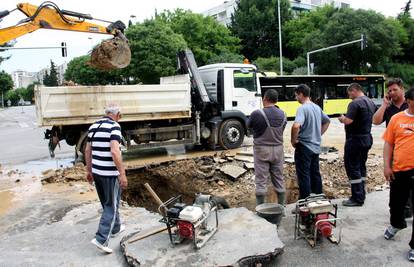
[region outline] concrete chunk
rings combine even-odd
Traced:
[[[235,165],[229,164],[227,164],[220,168],[221,172],[222,172],[227,175],[231,177],[232,179],[236,179],[246,172],[246,169],[240,167]]]
[[[127,237],[121,241],[121,246],[129,264],[133,266],[241,266],[253,266],[257,263],[264,263],[275,257],[282,252],[284,246],[278,237],[277,227],[245,208],[237,208],[220,210],[218,215],[219,221],[218,231],[211,238],[201,249],[195,250],[190,240],[185,240],[184,242],[173,247],[170,242],[168,233],[163,232],[138,241],[129,245]]]
[[[237,160],[245,162],[249,162],[253,163],[254,161],[254,160],[253,156],[237,155],[235,157],[236,161]]]
[[[254,169],[254,163],[246,162],[244,164],[245,168],[250,169]]]

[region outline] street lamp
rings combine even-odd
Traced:
[[[281,22],[280,5],[280,0],[277,1],[278,7],[278,19],[279,37],[279,47],[280,65],[280,75],[283,75],[283,67],[282,50],[282,44],[281,27]]]

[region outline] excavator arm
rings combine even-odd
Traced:
[[[103,21],[111,24],[104,26],[88,22],[85,20],[96,20],[91,15],[65,10],[61,10],[54,2],[47,1],[38,6],[27,3],[19,3],[16,9],[24,13],[27,17],[14,26],[0,29],[0,46],[23,35],[33,32],[39,29],[47,29],[62,30],[82,32],[102,34],[110,34],[116,36],[116,43],[110,45],[107,50],[111,49],[110,61],[105,64],[108,69],[113,68],[125,67],[129,62],[130,52],[126,37],[122,34],[126,26],[120,21],[113,22]],[[0,11],[0,20],[11,13],[8,11]],[[112,47],[123,47],[115,51]],[[105,58],[109,58],[105,50]]]

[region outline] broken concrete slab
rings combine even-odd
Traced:
[[[121,246],[128,262],[132,266],[254,266],[259,263],[264,263],[274,258],[282,252],[284,245],[278,237],[277,227],[245,208],[235,208],[231,209],[218,210],[219,225],[218,230],[202,248],[197,250],[193,248],[193,244],[190,240],[186,240],[182,243],[174,246],[171,245],[168,234],[164,232],[146,238],[130,244],[128,242],[130,237],[124,238],[121,242]],[[149,222],[152,226],[155,222]]]
[[[254,160],[253,156],[237,155],[236,155],[234,159],[245,162],[249,162],[253,163],[254,161]]]
[[[220,171],[229,176],[234,180],[236,179],[246,172],[247,170],[241,167],[235,165],[229,164],[227,164],[220,168]]]
[[[250,169],[248,170],[253,169],[254,169],[254,163],[246,162],[244,164],[245,168]]]
[[[285,158],[285,163],[294,163],[295,162],[293,158]]]
[[[336,160],[339,160],[339,154],[337,153],[328,153],[324,154],[320,154],[319,156],[319,159],[322,161],[332,162]]]

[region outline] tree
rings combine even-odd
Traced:
[[[50,61],[51,65],[49,73],[46,72],[46,73],[43,79],[43,84],[46,86],[58,86],[58,76],[56,68],[56,66],[52,60]]]
[[[288,31],[288,46],[298,54],[304,56],[309,51],[353,40],[359,39],[363,32],[367,37],[368,43],[368,48],[361,51],[359,44],[350,45],[314,54],[311,57],[311,62],[315,63],[315,69],[317,74],[331,74],[373,72],[383,72],[385,64],[394,57],[402,53],[401,44],[407,41],[407,35],[399,22],[391,18],[386,18],[382,15],[372,10],[355,10],[348,8],[337,9],[327,6],[300,16],[297,20],[293,20],[287,23],[285,30]]]
[[[411,8],[411,1],[412,0],[408,1],[403,9],[403,12],[398,15],[397,18],[405,30],[407,34],[407,40],[410,40],[406,42],[402,43],[402,54],[394,58],[397,61],[405,63],[414,63],[414,44],[411,40],[413,40],[414,36],[414,20],[411,16],[410,12]]]
[[[187,47],[187,45],[182,35],[175,33],[163,20],[146,20],[145,22],[136,24],[129,27],[125,33],[130,45],[132,57],[130,65],[122,71],[123,74],[133,80],[133,82],[154,83],[159,83],[159,78],[161,77],[175,74],[176,66],[177,62],[176,57],[177,52]]]
[[[0,86],[1,96],[0,94],[1,100],[1,105],[4,109],[5,92],[6,93],[13,88],[13,81],[11,76],[4,71],[1,71],[0,74]]]
[[[39,82],[35,82],[31,84],[26,88],[20,92],[21,97],[26,101],[30,101],[33,102],[34,100],[34,90],[35,86],[39,84]]]
[[[231,19],[231,24],[230,28],[234,35],[240,38],[242,47],[241,52],[244,56],[251,60],[253,60],[259,57],[265,57],[278,56],[279,52],[278,23],[277,0],[240,0],[238,3],[237,8]],[[284,25],[292,18],[292,14],[290,10],[290,2],[287,0],[280,0],[282,30]]]
[[[91,67],[88,63],[90,59],[90,56],[86,55],[85,56],[77,57],[71,60],[68,64],[67,68],[65,72],[64,77],[66,81],[72,81],[78,84],[85,85],[100,85],[115,84],[119,84],[123,83],[123,79],[121,75],[122,70],[116,70],[108,72],[98,70],[98,69]]]
[[[199,66],[207,64],[212,58],[221,55],[237,55],[240,48],[239,44],[240,40],[232,34],[228,28],[218,22],[210,16],[206,17],[200,14],[196,14],[186,10],[178,9],[173,12],[167,11],[157,16],[156,19],[163,21],[168,24],[175,33],[182,35],[188,46],[194,54],[196,61]]]

